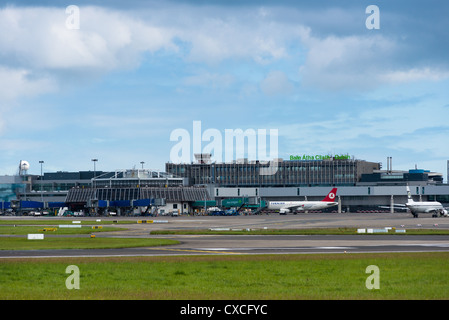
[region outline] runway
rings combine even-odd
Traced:
[[[164,223],[152,223],[121,225],[116,226],[129,228],[130,230],[106,233],[97,233],[96,237],[132,237],[165,238],[181,241],[178,245],[159,247],[112,249],[54,250],[0,250],[0,258],[39,258],[62,257],[113,257],[136,256],[206,255],[279,254],[354,253],[379,252],[416,252],[449,251],[449,236],[443,235],[394,235],[390,234],[368,235],[264,235],[152,235],[151,231],[163,229],[198,229],[221,228],[252,230],[266,228],[288,229],[334,227],[378,228],[391,227],[406,229],[421,228],[440,228],[449,229],[449,218],[436,218],[426,217],[415,219],[404,213],[388,214],[311,214],[279,216],[279,215],[215,217],[206,216],[184,217],[161,217],[148,219]]]

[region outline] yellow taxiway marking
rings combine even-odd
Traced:
[[[226,254],[240,254],[242,253],[228,251],[222,250],[221,251],[217,250],[218,251],[212,250],[203,250],[185,249],[174,249],[162,248],[158,248],[158,250],[170,251],[185,252],[203,253],[207,253]],[[154,249],[153,247],[152,249]]]

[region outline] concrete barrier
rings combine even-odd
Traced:
[[[357,229],[357,233],[368,233],[372,234],[373,233],[389,233],[390,231],[393,232],[393,231],[396,233],[406,233],[406,230],[404,229],[397,229],[394,227],[386,227],[382,229],[376,229],[372,228],[366,229]]]
[[[388,230],[384,229],[367,229],[367,233],[388,233]]]
[[[43,240],[44,238],[44,234],[28,234],[27,237],[28,240]]]

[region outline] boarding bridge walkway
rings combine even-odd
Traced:
[[[69,191],[65,202],[69,204],[72,203],[87,203],[91,200],[120,201],[127,201],[143,199],[165,199],[166,202],[186,202],[208,200],[213,200],[205,188],[191,187],[144,187],[140,188],[74,188]]]

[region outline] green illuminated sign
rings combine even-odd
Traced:
[[[304,154],[303,156],[299,155],[293,156],[295,155],[290,155],[290,160],[348,160],[352,158],[348,155],[308,155]]]

